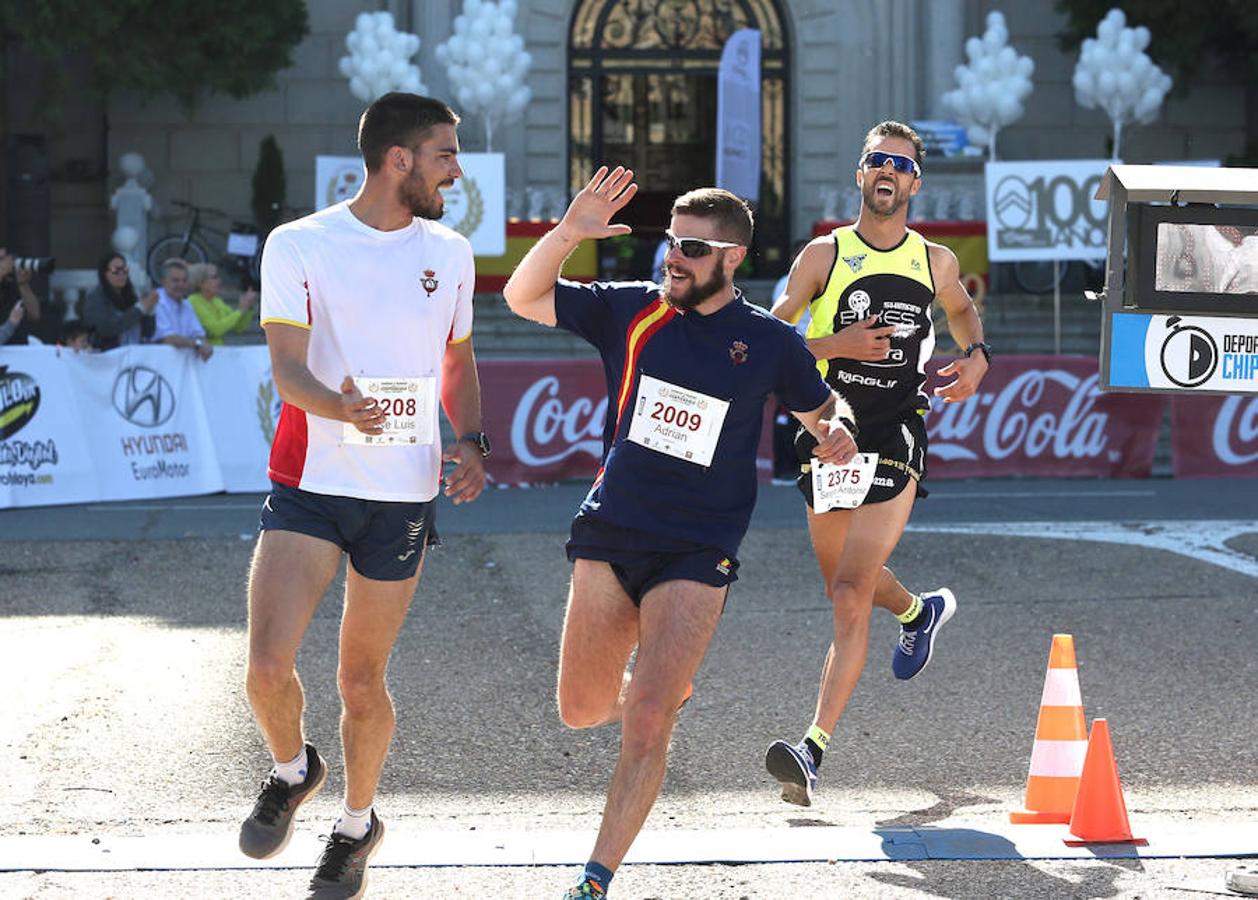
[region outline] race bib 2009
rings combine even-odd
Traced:
[[[711,464],[729,406],[728,402],[642,374],[640,378],[638,394],[635,401],[628,439],[644,447],[706,467]]]

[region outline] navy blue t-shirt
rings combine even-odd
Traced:
[[[757,492],[756,458],[767,396],[774,393],[791,411],[811,411],[823,405],[831,394],[804,342],[795,329],[737,295],[733,301],[710,315],[679,311],[662,299],[659,288],[648,282],[582,284],[560,280],[555,287],[557,325],[580,336],[599,350],[604,366],[609,402],[609,446],[595,482],[582,506],[582,513],[623,527],[711,546],[735,557],[750,520]],[[700,465],[627,440],[642,374],[730,403],[709,465]]]

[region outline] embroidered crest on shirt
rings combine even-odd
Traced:
[[[436,277],[436,272],[430,269],[423,272],[425,277],[421,280],[421,284],[429,297],[438,289],[439,283]]]
[[[733,364],[738,365],[747,362],[747,355],[748,345],[741,341],[737,340],[732,342],[729,352]]]
[[[862,267],[867,254],[858,254],[860,255],[848,256],[844,256],[843,258],[845,262],[851,269],[853,273],[858,273]]]

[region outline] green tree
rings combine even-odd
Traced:
[[[239,99],[274,86],[274,74],[292,64],[292,51],[309,32],[305,0],[57,0],[8,0],[0,5],[0,30],[8,44],[20,44],[46,61],[54,71],[59,60],[71,55],[89,61],[93,87],[105,94],[127,89],[147,98],[171,93],[189,110],[206,94],[221,93]]]
[[[1119,6],[1126,15],[1129,26],[1144,25],[1153,34],[1147,54],[1175,78],[1177,91],[1187,88],[1207,61],[1216,60],[1246,89],[1246,156],[1251,163],[1258,162],[1258,3],[1253,0],[1216,0],[1207,6],[1173,0],[1056,0],[1056,8],[1067,16],[1067,27],[1059,36],[1062,48],[1069,51],[1077,50],[1084,39],[1095,35],[1097,25],[1111,7]]]

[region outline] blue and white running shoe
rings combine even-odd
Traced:
[[[922,595],[923,613],[919,627],[910,630],[902,626],[898,642],[893,655],[892,666],[895,677],[902,680],[911,679],[923,669],[930,660],[938,631],[955,614],[957,602],[952,592],[945,587]]]
[[[781,739],[772,743],[767,751],[765,762],[767,770],[782,784],[781,798],[786,802],[805,807],[811,806],[813,793],[817,779],[817,770],[811,754],[802,742],[798,745],[792,745]]]

